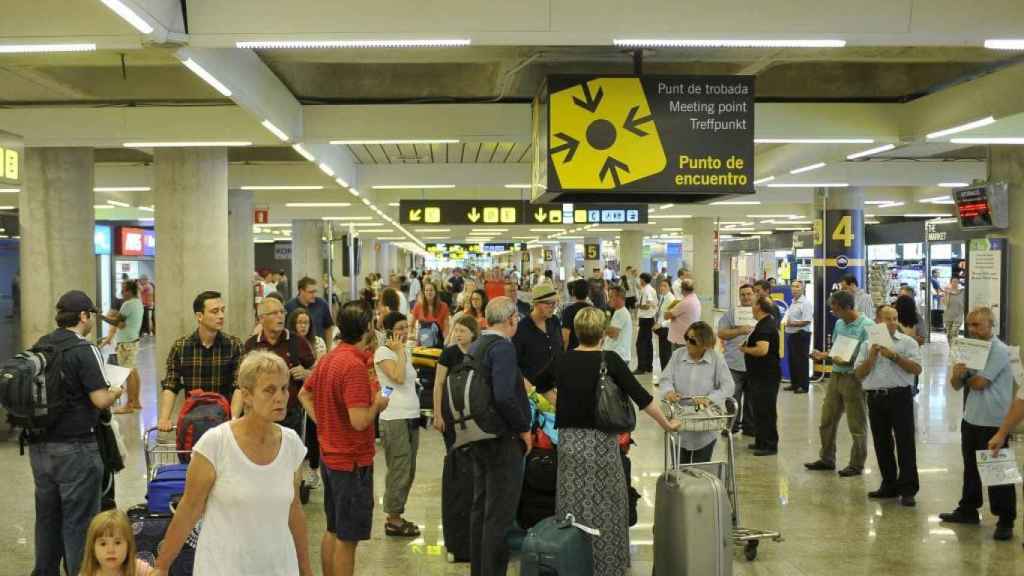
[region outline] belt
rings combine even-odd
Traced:
[[[902,386],[893,388],[881,389],[864,390],[865,393],[870,396],[884,396],[911,389],[911,386]]]

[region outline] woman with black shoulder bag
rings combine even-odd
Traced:
[[[556,426],[559,431],[556,517],[573,514],[577,522],[600,530],[601,536],[593,539],[594,574],[622,576],[629,571],[627,484],[618,445],[618,434],[631,431],[635,421],[634,402],[666,431],[677,431],[681,423],[667,420],[653,401],[653,397],[640,385],[625,363],[616,353],[602,351],[602,342],[607,322],[605,314],[596,308],[588,306],[577,313],[573,325],[581,346],[562,356],[556,371],[556,380],[559,398],[556,408]]]

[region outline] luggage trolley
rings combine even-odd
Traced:
[[[145,430],[142,437],[147,478],[147,483],[153,480],[160,466],[165,465],[187,463],[191,455],[191,451],[177,449],[176,441],[173,435],[176,431],[176,427],[172,427],[169,433],[172,434],[171,443],[161,442],[159,430],[156,426]]]
[[[762,539],[770,539],[775,542],[781,542],[783,538],[781,532],[741,527],[739,499],[736,481],[734,440],[731,429],[732,421],[738,413],[738,405],[733,397],[727,398],[725,411],[710,401],[709,397],[685,397],[675,402],[661,401],[662,409],[667,418],[679,420],[682,424],[679,432],[725,432],[728,448],[726,461],[714,461],[703,463],[676,463],[679,445],[678,433],[666,433],[664,464],[667,471],[673,463],[677,467],[696,467],[715,470],[716,475],[724,482],[732,507],[733,539],[736,546],[743,546],[746,559],[750,561],[756,560],[759,544]],[[696,400],[709,400],[708,406],[700,407]]]

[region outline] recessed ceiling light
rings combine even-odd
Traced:
[[[922,198],[917,201],[920,203],[931,203],[941,201],[953,200],[950,195],[941,195],[939,196],[930,197],[926,198]]]
[[[852,154],[846,156],[847,160],[853,160],[889,151],[895,149],[896,145],[894,144],[887,144],[885,145],[865,150]]]
[[[253,191],[262,190],[320,190],[324,189],[324,186],[316,185],[253,185],[251,186],[241,186],[240,189]]]
[[[825,167],[827,164],[824,162],[817,163],[805,166],[789,171],[790,174],[793,175],[807,172],[819,169]]]
[[[397,202],[392,202],[387,204],[390,207],[399,207],[401,203]]]
[[[99,0],[126,21],[142,34],[150,34],[154,29],[152,25],[133,10],[127,6],[120,0]]]
[[[762,178],[754,181],[753,183],[755,186],[768,183],[769,182],[775,180],[775,176],[767,176],[769,177]]]
[[[926,135],[926,139],[931,140],[941,138],[945,136],[971,130],[990,125],[996,122],[995,118],[993,116],[989,116],[984,118],[946,129],[930,133]]]
[[[712,48],[726,47],[731,48],[837,48],[846,46],[846,41],[838,39],[637,39],[613,39],[613,45],[625,47],[647,48],[664,47],[668,48],[677,47]]]
[[[293,202],[291,203],[286,203],[285,206],[295,208],[314,208],[343,207],[348,207],[352,204],[343,202]]]
[[[119,207],[128,208],[132,207],[132,205],[131,204],[115,200],[107,200],[106,203],[110,205]]]
[[[942,188],[960,188],[969,186],[969,183],[961,182],[941,182],[936,185]]]
[[[0,54],[21,53],[47,53],[70,52],[84,52],[96,50],[96,44],[92,43],[65,43],[61,44],[0,44]]]
[[[462,47],[471,45],[471,39],[463,38],[441,38],[437,39],[386,39],[346,40],[274,40],[242,41],[236,42],[236,48],[259,49],[317,49],[340,48],[424,48],[447,47]]]
[[[231,90],[197,62],[191,58],[187,58],[182,63],[193,72],[226,97],[233,95]]]
[[[0,188],[0,193],[20,193],[21,189],[19,188]]]
[[[271,132],[282,141],[286,142],[290,140],[289,136],[285,132],[280,129],[269,120],[263,120],[261,124],[268,130]]]
[[[875,140],[864,138],[754,138],[754,144],[873,144]]]
[[[985,138],[980,137],[976,138],[954,138],[950,140],[951,143],[958,144],[985,145],[1024,145],[1024,137],[997,137]]]
[[[308,161],[312,162],[316,161],[315,157],[304,148],[300,142],[291,146],[299,154]]]
[[[714,202],[711,202],[710,205],[759,205],[762,203],[759,201],[718,201]],[[659,218],[663,218],[666,216],[659,216]]]
[[[865,200],[864,203],[866,205],[884,205],[896,202],[895,201],[889,200]]]
[[[1024,50],[1024,39],[989,39],[984,41],[985,48],[999,50]]]
[[[532,184],[507,184],[503,186],[507,189],[528,189],[532,188]]]
[[[94,187],[94,192],[146,192],[151,191],[151,187],[145,186],[123,186],[121,187]]]
[[[453,184],[425,184],[423,185],[376,185],[372,186],[372,189],[379,190],[391,190],[414,189],[452,189],[457,187]]]
[[[252,146],[252,141],[166,141],[162,142],[127,142],[123,143],[123,147],[128,148],[179,148],[202,147],[243,147]]]

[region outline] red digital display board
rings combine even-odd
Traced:
[[[121,227],[119,237],[119,249],[118,254],[122,256],[144,256],[144,238],[145,230],[140,228],[125,227]]]
[[[957,212],[961,227],[965,229],[980,228],[989,228],[993,227],[992,208],[988,189],[984,187],[975,188],[955,191],[955,200]]]

